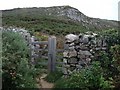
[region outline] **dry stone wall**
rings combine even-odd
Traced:
[[[36,63],[35,59],[39,57],[39,52],[38,51],[40,47],[40,45],[39,44],[35,44],[34,46],[33,42],[38,41],[35,37],[36,36],[32,36],[29,32],[29,31],[22,28],[10,27],[6,28],[0,27],[0,30],[2,30],[2,32],[7,31],[18,33],[23,37],[28,45],[30,52],[30,62],[31,64],[35,64]]]
[[[63,61],[64,65],[63,63],[63,71],[64,75],[69,75],[73,72],[79,71],[82,68],[88,66],[93,59],[98,58],[99,54],[97,53],[100,51],[106,51],[107,49],[107,44],[105,40],[102,36],[99,35],[94,33],[86,32],[87,33],[77,35],[71,34],[65,36],[65,43],[63,55],[64,56]]]

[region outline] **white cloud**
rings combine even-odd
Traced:
[[[78,9],[86,15],[92,17],[98,18],[109,19],[114,20],[118,20],[118,1],[120,0],[1,0],[0,3],[0,10],[9,9],[21,7],[21,8],[24,7],[45,7],[54,6],[69,5]]]

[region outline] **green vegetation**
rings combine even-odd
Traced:
[[[89,67],[86,67],[79,72],[74,73],[66,79],[64,78],[59,79],[55,84],[54,89],[63,88],[80,88],[81,90],[101,89],[119,88],[120,88],[120,40],[119,34],[117,30],[111,29],[113,30],[107,30],[99,33],[104,36],[108,44],[108,48],[107,52],[99,52],[100,57],[96,60],[93,60],[93,61]]]
[[[102,31],[102,29],[106,29],[115,28],[117,27],[116,23],[118,22],[114,21],[111,21],[99,19],[91,18],[86,16],[78,10],[72,7],[68,6],[60,6],[56,7],[40,8],[20,8],[9,10],[3,10],[2,16],[3,26],[13,26],[25,28],[33,33],[36,32],[41,32],[46,34],[53,35],[53,34],[58,36],[59,35],[65,35],[69,33],[73,33],[77,34],[82,32],[91,31]],[[72,13],[69,13],[70,8],[71,9],[76,11]],[[79,16],[81,20],[82,21],[77,20],[78,18]],[[72,16],[69,16],[70,15]],[[77,19],[74,19],[75,18]]]
[[[3,15],[3,25],[20,27],[23,27],[31,31],[32,32],[42,32],[48,34],[63,35],[70,33],[77,33],[84,32],[86,31],[85,27],[81,26],[81,25],[70,20],[68,20],[62,19],[62,20],[57,17],[43,16],[45,17],[41,16],[37,17],[31,16],[16,16],[18,15],[14,16],[16,15],[10,17],[8,16],[4,16],[4,13]]]
[[[112,86],[110,81],[105,80],[104,76],[103,78],[102,68],[100,67],[100,63],[96,61],[97,62],[93,62],[91,66],[87,67],[84,69],[83,69],[79,72],[74,73],[69,77],[67,79],[63,79],[63,77],[61,80],[57,81],[56,85],[55,83],[55,88],[78,88],[82,90],[97,89],[107,88],[111,88]]]
[[[32,8],[34,9],[29,9],[27,10],[23,9],[19,13],[19,9],[12,10],[7,12],[3,12],[3,26],[12,26],[25,28],[35,35],[39,40],[43,40],[43,41],[48,39],[48,35],[54,35],[58,36],[57,40],[58,40],[57,44],[57,48],[63,48],[63,39],[64,35],[71,33],[79,34],[80,33],[85,32],[89,30],[104,36],[108,44],[108,49],[106,53],[104,52],[99,52],[100,56],[97,60],[93,60],[93,61],[90,66],[83,69],[79,72],[74,73],[70,76],[67,78],[63,78],[61,72],[57,71],[49,73],[45,79],[46,81],[50,82],[55,83],[54,89],[63,88],[73,88],[88,89],[86,90],[93,89],[103,89],[115,87],[116,88],[120,88],[120,37],[119,33],[117,29],[106,29],[101,30],[101,31],[96,28],[96,29],[91,26],[90,25],[91,29],[87,29],[86,27],[79,23],[69,18],[60,16],[61,17],[57,17],[56,12],[52,12],[53,15],[49,15],[44,12],[41,14],[37,12],[43,12],[41,11],[43,10],[39,11],[41,9]],[[33,66],[29,64],[29,52],[27,44],[23,38],[17,33],[4,31],[2,37],[3,35],[3,45],[2,50],[3,48],[2,57],[2,75],[3,81],[2,79],[3,85],[3,89],[14,88],[35,88],[35,83],[36,83],[34,79],[36,77],[42,73],[48,73],[45,71],[47,67],[43,65],[41,65],[42,62],[47,60],[41,59],[36,60],[37,64]],[[63,9],[70,8],[69,6],[68,6]],[[43,71],[40,69],[44,69]],[[56,11],[56,9],[53,10]],[[62,60],[57,60],[60,61]]]
[[[60,71],[56,71],[54,72],[50,72],[45,78],[46,81],[49,82],[54,83],[62,77],[63,73]]]
[[[120,36],[119,29],[110,29],[106,30],[102,30],[101,32],[97,32],[100,34],[104,36],[109,46],[109,49],[112,45],[113,46],[116,44],[120,44]]]
[[[35,60],[36,64],[35,63],[35,67],[37,70],[36,77],[39,77],[41,74],[46,73],[47,73],[48,68],[47,67],[47,61],[49,60],[45,59],[39,58]]]
[[[4,31],[2,35],[3,39],[2,56],[2,83],[3,87],[2,88],[6,90],[6,89],[11,88],[34,88],[35,86],[34,76],[35,74],[36,69],[32,66],[29,65],[29,54],[28,54],[29,52],[27,44],[23,38],[17,33],[6,31]]]
[[[67,78],[63,78],[62,75],[63,75],[62,72],[58,71],[53,72],[49,73],[48,74],[45,78],[46,81],[53,83],[55,83],[54,88],[54,89],[63,88],[79,88],[84,90],[85,89],[89,90],[90,89],[99,89],[114,88],[119,88],[120,86],[120,41],[119,43],[120,38],[117,30],[111,29],[113,30],[107,30],[99,33],[104,36],[105,36],[106,42],[107,40],[109,49],[108,47],[107,53],[103,52],[99,52],[100,56],[98,59],[93,61],[90,66],[84,68],[79,72],[74,73],[70,76]],[[2,66],[3,84],[3,88],[35,88],[36,87],[35,84],[36,83],[34,79],[39,75],[40,75],[43,73],[48,73],[45,71],[40,70],[42,69],[46,70],[46,67],[41,65],[41,62],[46,61],[41,59],[36,60],[37,62],[38,63],[34,66],[30,65],[29,62],[29,56],[28,52],[29,52],[27,45],[27,44],[23,38],[17,33],[11,32],[7,31],[9,32],[4,31],[3,34],[3,53],[2,51],[3,56],[2,58],[3,62]],[[41,40],[43,40],[47,39],[47,37],[43,35]]]

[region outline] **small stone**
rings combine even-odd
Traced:
[[[106,44],[105,40],[103,40],[103,46],[102,44],[103,47],[107,46],[107,42]]]
[[[68,70],[68,73],[71,74],[72,74],[72,71]]]
[[[74,41],[75,45],[79,45],[79,40],[75,40],[77,41]]]
[[[80,48],[80,46],[78,45],[74,47],[76,48],[74,49],[79,50]]]
[[[90,49],[90,52],[93,52],[93,49]]]
[[[93,54],[91,57],[90,55],[90,58],[94,58]]]
[[[75,66],[79,69],[82,69],[82,66],[81,65],[77,65]]]
[[[79,65],[84,64],[84,58],[83,60],[81,59],[78,63]]]
[[[90,58],[86,58],[86,61],[89,62],[92,60]]]
[[[70,68],[70,65],[65,65],[65,68]]]
[[[85,59],[87,57],[84,55],[80,55],[80,53],[77,57],[81,59]]]
[[[64,69],[62,70],[64,74],[68,74],[67,69],[66,68],[62,68]]]
[[[74,57],[78,56],[77,55],[77,53],[74,49],[74,51],[69,51],[69,58]]]
[[[69,47],[69,50],[74,50],[75,48],[76,47],[73,46]]]
[[[88,51],[84,51],[80,50],[79,53],[79,54],[89,56],[93,55]]]
[[[69,46],[74,46],[75,44],[76,43],[73,43],[69,44]]]
[[[102,49],[100,48],[95,48],[96,51],[97,49],[97,51]]]
[[[97,42],[97,46],[102,46],[102,40],[98,40]]]
[[[69,57],[68,54],[69,52],[68,51],[64,51],[63,53],[63,57]]]
[[[73,64],[79,63],[77,61],[77,58],[71,58],[68,60],[68,63]]]
[[[69,50],[69,44],[65,44],[64,47],[65,50]]]
[[[63,63],[67,63],[67,59],[64,58],[63,61]]]
[[[73,69],[77,66],[74,64],[70,64],[70,67],[75,67]]]
[[[79,49],[83,50],[87,50],[89,48],[83,45],[79,47],[81,48]]]
[[[106,47],[102,47],[102,50],[106,50],[107,48]]]
[[[88,43],[88,35],[84,35],[82,41],[83,39],[83,43],[86,44]]]

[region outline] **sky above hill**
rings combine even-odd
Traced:
[[[31,7],[46,7],[57,6],[68,5],[78,9],[80,11],[86,15],[90,17],[105,19],[114,20],[118,20],[118,3],[120,0],[0,0],[0,10],[11,9],[16,8]]]

